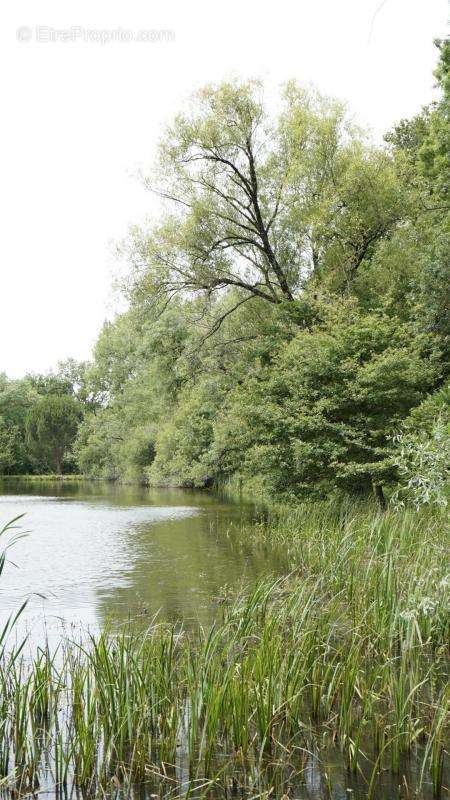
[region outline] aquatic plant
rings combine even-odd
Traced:
[[[283,578],[266,578],[221,605],[211,629],[153,624],[144,632],[134,624],[77,642],[62,642],[55,654],[44,647],[31,657],[3,654],[0,665],[0,770],[9,787],[23,793],[42,785],[74,786],[86,794],[107,796],[132,783],[144,784],[159,795],[169,797],[180,789],[187,796],[223,795],[230,787],[257,796],[282,796],[289,788],[320,784],[322,794],[330,793],[334,777],[324,768],[331,751],[341,750],[348,773],[367,781],[366,797],[376,797],[378,783],[389,770],[410,787],[409,764],[421,762],[415,788],[421,797],[438,796],[445,783],[448,757],[445,747],[449,726],[448,664],[449,588],[445,562],[446,536],[442,517],[426,510],[418,514],[390,511],[384,514],[349,506],[313,505],[247,529],[242,534],[288,550],[292,571]]]

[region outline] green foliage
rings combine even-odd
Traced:
[[[63,396],[68,394],[72,394],[73,391],[71,382],[68,377],[50,372],[47,374],[31,374],[27,375],[27,379],[30,385],[37,395],[42,396],[54,395]]]
[[[219,377],[205,377],[193,387],[188,385],[180,397],[172,418],[162,429],[155,442],[156,457],[148,473],[151,481],[158,484],[163,483],[192,486],[206,486],[210,484],[220,466],[214,467],[211,463],[211,449],[214,437],[214,425],[218,412],[225,400],[225,381]]]
[[[177,363],[183,352],[183,343],[187,334],[185,317],[175,304],[159,320],[149,317],[143,310],[132,309],[104,326],[95,348],[94,361],[88,372],[88,388],[98,401],[94,415],[87,414],[79,430],[75,450],[79,467],[82,472],[97,477],[141,480],[145,478],[146,469],[153,459],[156,433],[162,419],[172,405],[181,381]]]
[[[435,72],[439,88],[442,92],[442,98],[431,111],[428,131],[419,150],[420,165],[423,173],[430,182],[433,193],[438,199],[444,201],[448,200],[450,191],[450,62],[450,40],[436,41],[440,53],[438,66]]]
[[[423,403],[413,410],[402,426],[402,430],[395,436],[396,450],[394,456],[394,462],[398,469],[400,478],[399,485],[392,498],[392,502],[399,507],[410,501],[417,507],[424,505],[433,505],[446,506],[448,502],[448,485],[450,458],[450,387],[446,386],[428,397]]]
[[[7,474],[16,464],[20,458],[20,431],[16,426],[7,424],[4,419],[0,416],[0,474]]]
[[[27,443],[37,462],[46,468],[59,474],[63,471],[64,462],[70,459],[70,449],[73,445],[82,413],[80,405],[76,399],[70,395],[48,394],[39,398],[33,405],[27,415],[26,424]]]
[[[32,461],[26,445],[25,436],[25,422],[28,411],[37,396],[29,380],[25,379],[21,381],[9,381],[6,376],[0,375],[0,474],[21,473],[26,473],[32,470]]]
[[[425,108],[411,120],[403,119],[393,129],[385,135],[385,139],[392,147],[397,157],[397,168],[408,182],[423,192],[422,206],[431,209],[449,210],[445,204],[449,195],[450,153],[450,40],[438,41],[434,42],[439,50],[439,62],[434,74],[437,80],[437,85],[441,92],[441,99]]]
[[[256,297],[272,304],[293,300],[311,275],[322,281],[326,277],[335,288],[345,291],[371,258],[377,242],[389,235],[404,214],[406,195],[388,154],[367,144],[360,132],[350,125],[340,104],[304,90],[292,83],[285,88],[280,115],[275,119],[264,105],[260,82],[233,83],[206,87],[196,94],[188,111],[177,116],[161,145],[159,162],[154,177],[145,182],[167,201],[168,209],[160,224],[149,230],[135,228],[131,235],[128,252],[134,267],[130,283],[130,295],[135,302],[164,302],[175,296],[199,295],[208,298],[229,289],[238,289],[244,297]]]
[[[241,477],[273,496],[296,497],[344,490],[354,494],[375,490],[379,499],[395,491],[402,469],[393,439],[412,410],[445,379],[447,369],[449,260],[447,212],[441,201],[445,164],[436,150],[433,169],[425,169],[423,160],[446,120],[446,48],[442,45],[438,77],[444,99],[386,134],[388,147],[376,148],[348,120],[340,104],[292,84],[286,85],[277,118],[267,111],[259,82],[229,83],[204,88],[166,131],[155,172],[145,183],[166,199],[162,220],[150,229],[133,229],[127,251],[132,267],[125,289],[130,309],[103,328],[87,373],[87,389],[98,402],[94,415],[86,415],[75,444],[79,467],[88,474],[200,487]]]
[[[93,403],[87,392],[86,375],[87,365],[77,363],[72,359],[58,365],[57,371],[42,375],[28,375],[19,380],[8,380],[6,376],[0,374],[0,474],[28,474],[49,468],[48,464],[37,456],[35,448],[31,446],[27,436],[27,421],[35,405],[41,398],[68,397],[75,399],[76,407],[93,409]]]
[[[435,382],[439,374],[439,364],[432,337],[423,334],[415,336],[411,326],[379,314],[362,314],[357,307],[347,304],[338,309],[333,306],[322,308],[323,322],[313,331],[300,331],[267,367],[258,369],[235,393],[223,421],[218,423],[216,448],[227,452],[231,468],[242,470],[245,475],[259,473],[264,475],[271,493],[327,493],[338,487],[355,492],[367,492],[373,485],[389,483],[395,478],[390,433]],[[230,463],[230,453],[235,455]]]
[[[336,490],[359,494],[374,490],[379,498],[405,489],[417,470],[424,476],[424,465],[441,470],[437,414],[426,429],[414,430],[414,409],[446,381],[448,369],[449,293],[448,136],[449,128],[448,43],[439,43],[440,58],[436,74],[442,98],[409,120],[402,120],[386,137],[386,146],[376,148],[349,120],[341,104],[289,82],[283,91],[276,115],[266,106],[260,81],[233,81],[203,88],[165,131],[154,173],[144,183],[163,198],[161,219],[150,227],[134,228],[124,249],[132,267],[123,287],[128,309],[103,326],[90,364],[67,360],[48,376],[28,376],[21,382],[0,382],[0,471],[12,473],[54,468],[54,457],[37,455],[37,434],[30,424],[27,440],[25,420],[44,407],[41,398],[71,398],[83,411],[70,431],[78,430],[72,450],[80,471],[96,477],[198,486],[242,479],[272,496],[327,495]],[[414,465],[412,455],[421,449],[423,461]]]
[[[146,468],[153,460],[154,450],[155,431],[151,424],[139,423],[133,424],[131,419],[124,412],[122,408],[112,407],[101,410],[95,415],[87,416],[80,427],[74,449],[79,469],[82,473],[98,478],[132,480],[143,480]]]
[[[441,226],[433,231],[433,239],[425,252],[425,268],[421,273],[419,278],[420,306],[423,311],[425,324],[427,328],[434,331],[441,337],[442,345],[445,350],[448,362],[450,327],[450,217],[448,214]]]

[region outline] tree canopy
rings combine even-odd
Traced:
[[[90,363],[80,365],[69,360],[50,376],[30,376],[19,382],[0,381],[0,470],[73,469],[98,477],[204,487],[240,479],[271,497],[297,498],[341,492],[364,494],[374,491],[381,502],[443,502],[447,477],[442,454],[448,446],[448,418],[441,408],[448,381],[450,226],[448,201],[449,105],[449,45],[438,41],[437,80],[441,98],[409,120],[401,120],[377,146],[351,122],[342,104],[289,82],[276,104],[267,104],[259,81],[228,82],[201,89],[163,134],[155,169],[143,181],[161,200],[161,218],[133,228],[122,249],[130,264],[124,287],[127,309],[103,325]]]
[[[49,394],[41,397],[34,403],[27,415],[26,424],[27,441],[28,445],[39,461],[52,471],[58,474],[62,473],[64,459],[74,441],[81,416],[81,410],[76,399],[69,395]]]
[[[145,183],[165,200],[166,212],[161,222],[150,231],[134,228],[128,250],[135,267],[131,286],[133,297],[166,301],[176,295],[203,294],[207,299],[228,289],[239,289],[238,304],[254,297],[275,304],[298,299],[308,279],[329,280],[340,290],[348,290],[364,262],[370,259],[376,243],[388,235],[403,216],[405,197],[392,162],[384,151],[370,146],[363,135],[349,124],[342,105],[304,90],[292,82],[285,87],[280,113],[274,119],[265,108],[262,85],[256,81],[208,86],[195,95],[190,110],[178,115],[162,141],[157,169]]]
[[[87,406],[77,395],[78,384],[67,375],[67,363],[59,364],[57,371],[43,375],[27,375],[24,379],[8,380],[5,375],[0,375],[0,474],[23,474],[65,469],[72,472],[76,465],[68,451],[72,446],[78,431],[79,424]],[[62,452],[61,456],[59,442],[54,440],[52,456],[50,442],[51,436],[61,440]],[[76,369],[78,375],[85,372],[85,365],[79,364]],[[75,362],[70,360],[69,365],[75,369]],[[50,428],[54,424],[54,432],[50,435]],[[67,421],[63,418],[67,412]]]

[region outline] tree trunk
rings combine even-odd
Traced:
[[[63,457],[60,453],[59,451],[58,451],[54,453],[54,463],[57,476],[62,474],[62,463]]]
[[[377,499],[381,509],[384,512],[387,508],[387,503],[386,499],[384,495],[383,488],[381,484],[375,484],[374,482],[373,487],[374,493]]]

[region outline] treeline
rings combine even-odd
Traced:
[[[94,408],[86,382],[88,365],[70,359],[58,365],[56,372],[44,375],[30,374],[21,379],[10,380],[0,373],[0,475],[16,475],[48,473],[69,473],[78,471],[74,449],[74,444],[81,423],[86,413]]]
[[[342,105],[288,83],[276,117],[267,111],[259,82],[206,86],[165,133],[155,170],[145,183],[161,197],[163,212],[159,222],[133,230],[123,248],[131,267],[123,289],[129,309],[103,326],[90,365],[67,365],[51,380],[68,381],[67,392],[49,392],[71,404],[74,423],[58,465],[53,451],[51,469],[76,468],[89,476],[201,487],[238,479],[269,496],[292,498],[341,490],[362,495],[374,492],[383,505],[388,494],[396,501],[444,502],[449,442],[448,391],[449,181],[450,169],[450,45],[440,42],[436,78],[441,98],[412,119],[401,121],[377,148],[349,120]],[[39,416],[49,399],[33,378],[0,386],[0,449],[15,456],[0,456],[3,471],[25,471],[51,464],[39,438]],[[21,409],[11,428],[11,396],[15,394]]]

